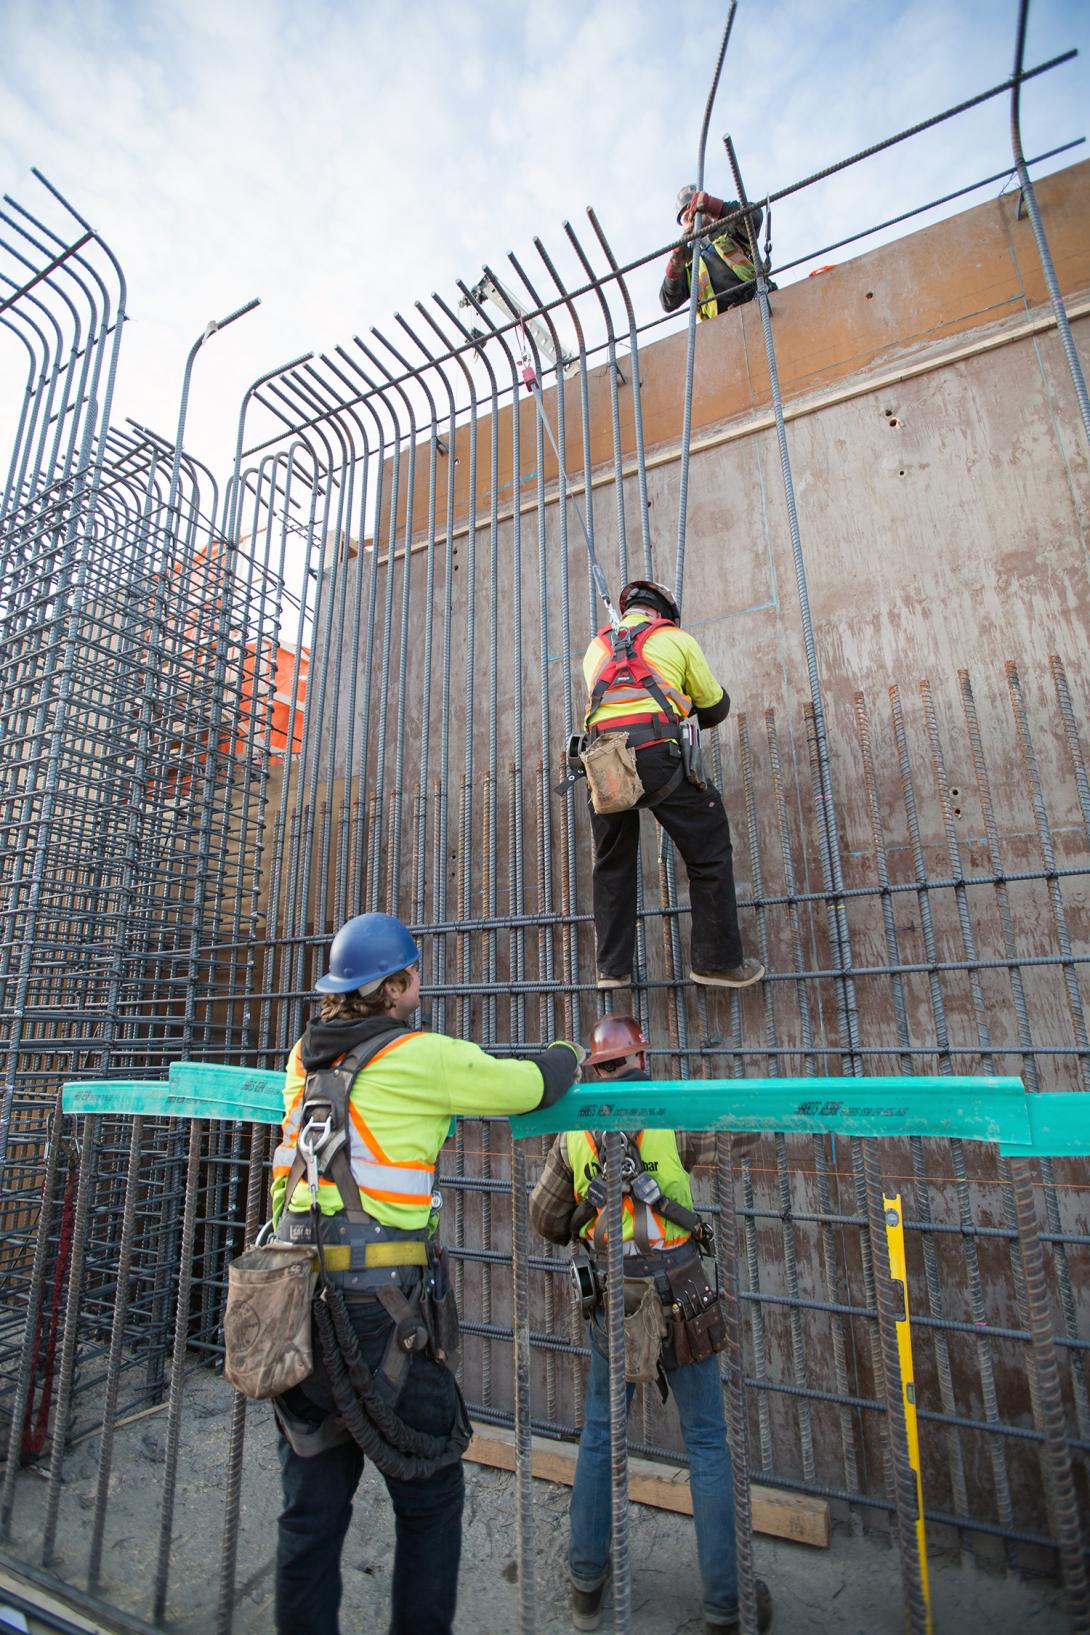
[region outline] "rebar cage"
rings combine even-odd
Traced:
[[[577,800],[553,788],[582,702],[577,662],[598,619],[582,529],[612,582],[671,571],[694,604],[724,605],[719,541],[699,494],[721,491],[733,443],[694,444],[694,356],[717,326],[690,327],[676,418],[643,411],[657,363],[600,221],[493,273],[320,357],[299,357],[256,381],[241,404],[236,467],[224,489],[183,447],[192,350],[174,439],[113,416],[113,385],[125,313],[125,279],[100,237],[42,177],[35,209],[4,201],[1,323],[25,352],[26,384],[1,508],[0,1011],[4,1022],[1,1373],[9,1422],[2,1520],[12,1555],[138,1613],[207,1628],[211,1611],[169,1602],[185,1384],[193,1370],[219,1368],[226,1267],[265,1214],[268,1142],[262,1126],[64,1117],[59,1087],[66,1078],[155,1076],[180,1057],[278,1067],[302,1029],[332,932],[351,913],[382,908],[409,921],[424,947],[424,1021],[503,1054],[583,1032],[597,1012],[586,821]],[[1090,796],[1077,704],[1089,680],[1082,652],[1046,655],[1047,666],[899,677],[883,696],[823,694],[765,294],[761,297],[773,410],[750,440],[779,438],[787,508],[762,513],[796,571],[805,667],[766,700],[746,688],[729,726],[714,730],[710,760],[735,822],[744,932],[770,973],[757,992],[718,999],[686,984],[686,895],[671,848],[644,829],[633,1001],[660,1075],[1015,1072],[1031,1091],[1090,1088],[1086,987]],[[741,1293],[728,1372],[737,1476],[835,1500],[856,1523],[895,1518],[912,1627],[925,1627],[909,1515],[885,1244],[874,1213],[883,1188],[904,1194],[926,1515],[937,1538],[1014,1570],[1063,1567],[1074,1629],[1089,1628],[1080,1518],[1090,1449],[1085,1163],[1006,1161],[959,1143],[776,1136],[697,1182],[698,1198],[720,1221],[725,1276]],[[580,1421],[587,1340],[569,1298],[564,1257],[525,1238],[524,1200],[544,1153],[513,1151],[502,1123],[460,1120],[440,1162],[466,1342],[462,1381],[476,1421],[571,1438]],[[159,1403],[167,1413],[155,1579],[138,1605],[103,1569],[117,1427]],[[224,1458],[226,1519],[214,1618],[231,1629],[239,1552],[246,1403],[235,1397]],[[87,1542],[62,1525],[66,1447],[98,1433]],[[643,1391],[632,1446],[652,1456],[681,1457],[665,1416]],[[524,1566],[532,1511],[526,1472],[517,1513]],[[48,1470],[44,1498],[28,1498],[24,1461]],[[533,1628],[532,1570],[518,1592],[521,1627]],[[743,1622],[753,1619],[751,1562],[743,1549]],[[676,550],[656,520],[679,504]]]

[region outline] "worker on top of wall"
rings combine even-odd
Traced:
[[[702,320],[750,300],[756,293],[755,268],[745,219],[740,218],[702,244],[698,275],[698,317]],[[688,184],[679,191],[677,202],[677,220],[684,228],[686,236],[694,231],[696,213],[707,226],[740,208],[738,202],[721,200]],[[660,291],[660,302],[665,312],[673,312],[688,302],[690,296],[693,250],[692,243],[683,241],[672,252]],[[763,212],[755,206],[750,215],[754,238],[759,233]]]
[[[555,1102],[578,1076],[579,1047],[558,1043],[532,1057],[496,1059],[469,1042],[408,1028],[420,994],[419,951],[405,925],[384,914],[368,913],[346,922],[333,940],[328,973],[319,980],[320,1008],[288,1058],[282,1140],[274,1159],[273,1214],[278,1239],[319,1247],[323,1294],[314,1304],[315,1370],[303,1383],[275,1399],[285,1507],[280,1515],[276,1567],[277,1635],[337,1635],[341,1587],[340,1556],[366,1451],[385,1477],[397,1520],[389,1635],[450,1635],[455,1611],[463,1502],[462,1452],[470,1437],[464,1403],[447,1362],[457,1346],[457,1320],[436,1230],[435,1163],[453,1116],[512,1115]],[[342,1324],[331,1346],[323,1327],[335,1319]]]
[[[599,990],[623,987],[630,984],[635,944],[639,805],[648,806],[678,847],[688,872],[692,918],[690,978],[704,985],[743,988],[761,979],[765,969],[757,959],[743,957],[734,886],[730,829],[720,793],[704,776],[698,732],[727,718],[730,697],[712,674],[696,638],[680,628],[680,610],[671,590],[647,579],[628,583],[620,593],[621,631],[616,637],[607,625],[591,640],[582,665],[589,694],[582,761],[588,778],[594,845],[593,890]],[[622,732],[628,740],[618,754],[634,753],[635,773],[627,807],[624,794],[604,799],[596,769]]]
[[[702,1269],[701,1255],[714,1252],[710,1230],[693,1210],[691,1170],[715,1161],[715,1137],[649,1129],[624,1135],[625,1343],[629,1406],[636,1381],[656,1379],[673,1393],[690,1462],[690,1480],[706,1630],[721,1635],[737,1632],[739,1617],[732,1474],[717,1353],[727,1342],[722,1308]],[[580,1631],[598,1628],[609,1571],[611,1516],[610,1392],[603,1308],[606,1234],[603,1134],[580,1130],[557,1136],[529,1201],[531,1223],[549,1242],[573,1245],[590,1342],[590,1362],[579,1451],[570,1503],[569,1563],[573,1622]],[[648,1081],[648,1041],[632,1016],[612,1015],[601,1018],[590,1032],[585,1066],[601,1081]],[[758,1630],[768,1629],[773,1611],[767,1585],[757,1582]],[[734,1137],[736,1151],[756,1137]]]

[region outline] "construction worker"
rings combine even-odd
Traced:
[[[630,985],[636,933],[636,880],[640,812],[635,804],[619,810],[601,810],[594,774],[595,741],[607,734],[626,733],[643,791],[638,804],[649,807],[678,847],[688,872],[692,918],[690,979],[703,985],[743,988],[760,980],[765,970],[759,960],[743,957],[734,886],[730,829],[720,793],[703,774],[698,732],[727,718],[731,699],[712,673],[696,639],[680,628],[680,608],[668,587],[645,579],[626,584],[620,595],[621,631],[602,628],[588,647],[582,665],[589,695],[583,735],[595,852],[593,883],[598,989],[607,990]]]
[[[701,245],[698,278],[698,319],[703,320],[750,300],[756,293],[755,270],[746,219],[740,217]],[[660,302],[665,312],[673,312],[688,302],[690,297],[693,247],[688,239],[695,229],[695,216],[699,213],[705,226],[709,226],[740,207],[737,201],[723,201],[689,184],[680,189],[677,199],[677,222],[684,227],[685,236],[672,252],[660,291]],[[754,239],[759,233],[763,212],[755,206],[749,213]]]
[[[722,1309],[702,1269],[701,1255],[712,1252],[711,1231],[693,1210],[691,1170],[715,1160],[715,1136],[649,1130],[623,1135],[625,1308],[626,1361],[643,1350],[642,1324],[646,1315],[659,1324],[651,1330],[650,1367],[627,1376],[665,1380],[676,1402],[690,1463],[690,1481],[706,1632],[727,1635],[739,1628],[738,1595],[732,1476],[717,1352],[727,1343]],[[574,1244],[590,1344],[590,1361],[579,1450],[570,1503],[569,1565],[573,1624],[582,1631],[598,1628],[609,1571],[611,1496],[609,1374],[604,1316],[605,1218],[604,1134],[581,1130],[557,1136],[529,1202],[531,1223],[549,1242]],[[601,1018],[590,1032],[585,1066],[601,1081],[648,1081],[648,1041],[633,1016],[611,1015]],[[767,1585],[757,1582],[758,1629],[767,1630],[773,1609]],[[756,1137],[739,1136],[734,1143],[752,1145]]]
[[[465,1407],[447,1360],[457,1344],[453,1299],[435,1232],[441,1199],[433,1192],[436,1160],[454,1115],[490,1116],[520,1113],[557,1100],[578,1075],[579,1047],[558,1043],[535,1055],[499,1060],[469,1042],[409,1028],[420,994],[419,950],[405,925],[385,914],[369,913],[347,921],[333,940],[328,971],[317,983],[322,1002],[287,1061],[283,1137],[274,1159],[273,1216],[277,1239],[318,1246],[323,1293],[314,1303],[315,1370],[303,1383],[276,1399],[284,1504],[280,1517],[276,1565],[277,1635],[337,1635],[341,1589],[340,1556],[367,1450],[384,1476],[396,1516],[390,1635],[451,1635],[455,1610],[463,1501],[462,1452],[470,1439]]]

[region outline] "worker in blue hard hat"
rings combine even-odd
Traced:
[[[698,266],[698,318],[704,320],[752,299],[756,292],[755,269],[747,221],[751,223],[754,241],[760,229],[763,213],[758,206],[717,230],[713,224],[741,208],[737,200],[722,200],[689,184],[680,189],[677,199],[677,220],[685,232],[671,255],[660,291],[660,302],[665,312],[673,312],[689,302],[692,276],[693,245],[690,239],[699,213],[702,226],[712,229],[710,237],[702,243]]]
[[[699,731],[727,719],[731,698],[714,676],[698,641],[681,627],[681,610],[670,587],[643,579],[628,583],[620,594],[620,630],[605,625],[590,642],[582,664],[588,691],[582,758],[588,782],[595,854],[592,878],[598,989],[623,989],[631,984],[636,934],[637,866],[641,807],[649,808],[677,846],[687,869],[692,920],[690,977],[696,984],[742,989],[762,979],[764,965],[743,953],[734,884],[730,827],[720,793],[704,772]]]
[[[278,1240],[315,1245],[321,1290],[314,1303],[315,1365],[311,1376],[276,1400],[284,1505],[279,1521],[276,1573],[277,1635],[337,1635],[341,1590],[340,1557],[366,1452],[383,1475],[397,1516],[390,1635],[450,1635],[455,1612],[463,1500],[462,1455],[470,1436],[464,1403],[450,1365],[459,1341],[453,1295],[436,1229],[441,1199],[435,1191],[435,1164],[453,1115],[482,1117],[517,1114],[556,1101],[579,1075],[580,1048],[563,1042],[521,1057],[495,1058],[470,1042],[410,1027],[420,996],[420,950],[407,928],[391,916],[369,912],[346,922],[333,940],[318,1011],[291,1052],[287,1066],[283,1133],[273,1163],[273,1220]]]

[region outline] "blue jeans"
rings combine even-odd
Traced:
[[[276,1567],[276,1635],[338,1635],[342,1588],[340,1560],[365,1457],[353,1441],[308,1458],[298,1457],[282,1433],[278,1436],[285,1505],[279,1519]],[[464,1482],[460,1460],[419,1481],[384,1478],[395,1512],[396,1539],[392,1580],[390,1635],[451,1635],[455,1610],[460,1557]],[[455,1381],[449,1370],[422,1354],[413,1354],[397,1411],[409,1426],[441,1436],[453,1427],[456,1409]],[[377,1301],[351,1302],[348,1308],[364,1359],[372,1372],[379,1368],[393,1324]],[[303,1385],[284,1395],[293,1413],[318,1425],[333,1406],[321,1365]]]
[[[714,1355],[702,1363],[677,1368],[666,1376],[679,1412],[683,1436],[690,1461],[690,1480],[705,1616],[720,1623],[738,1616],[738,1597],[733,1488],[718,1358]],[[611,1532],[611,1504],[609,1382],[604,1330],[598,1319],[588,1325],[591,1353],[582,1431],[570,1505],[569,1569],[574,1586],[591,1591],[603,1583],[608,1572]],[[628,1385],[627,1400],[630,1406],[635,1386]]]

